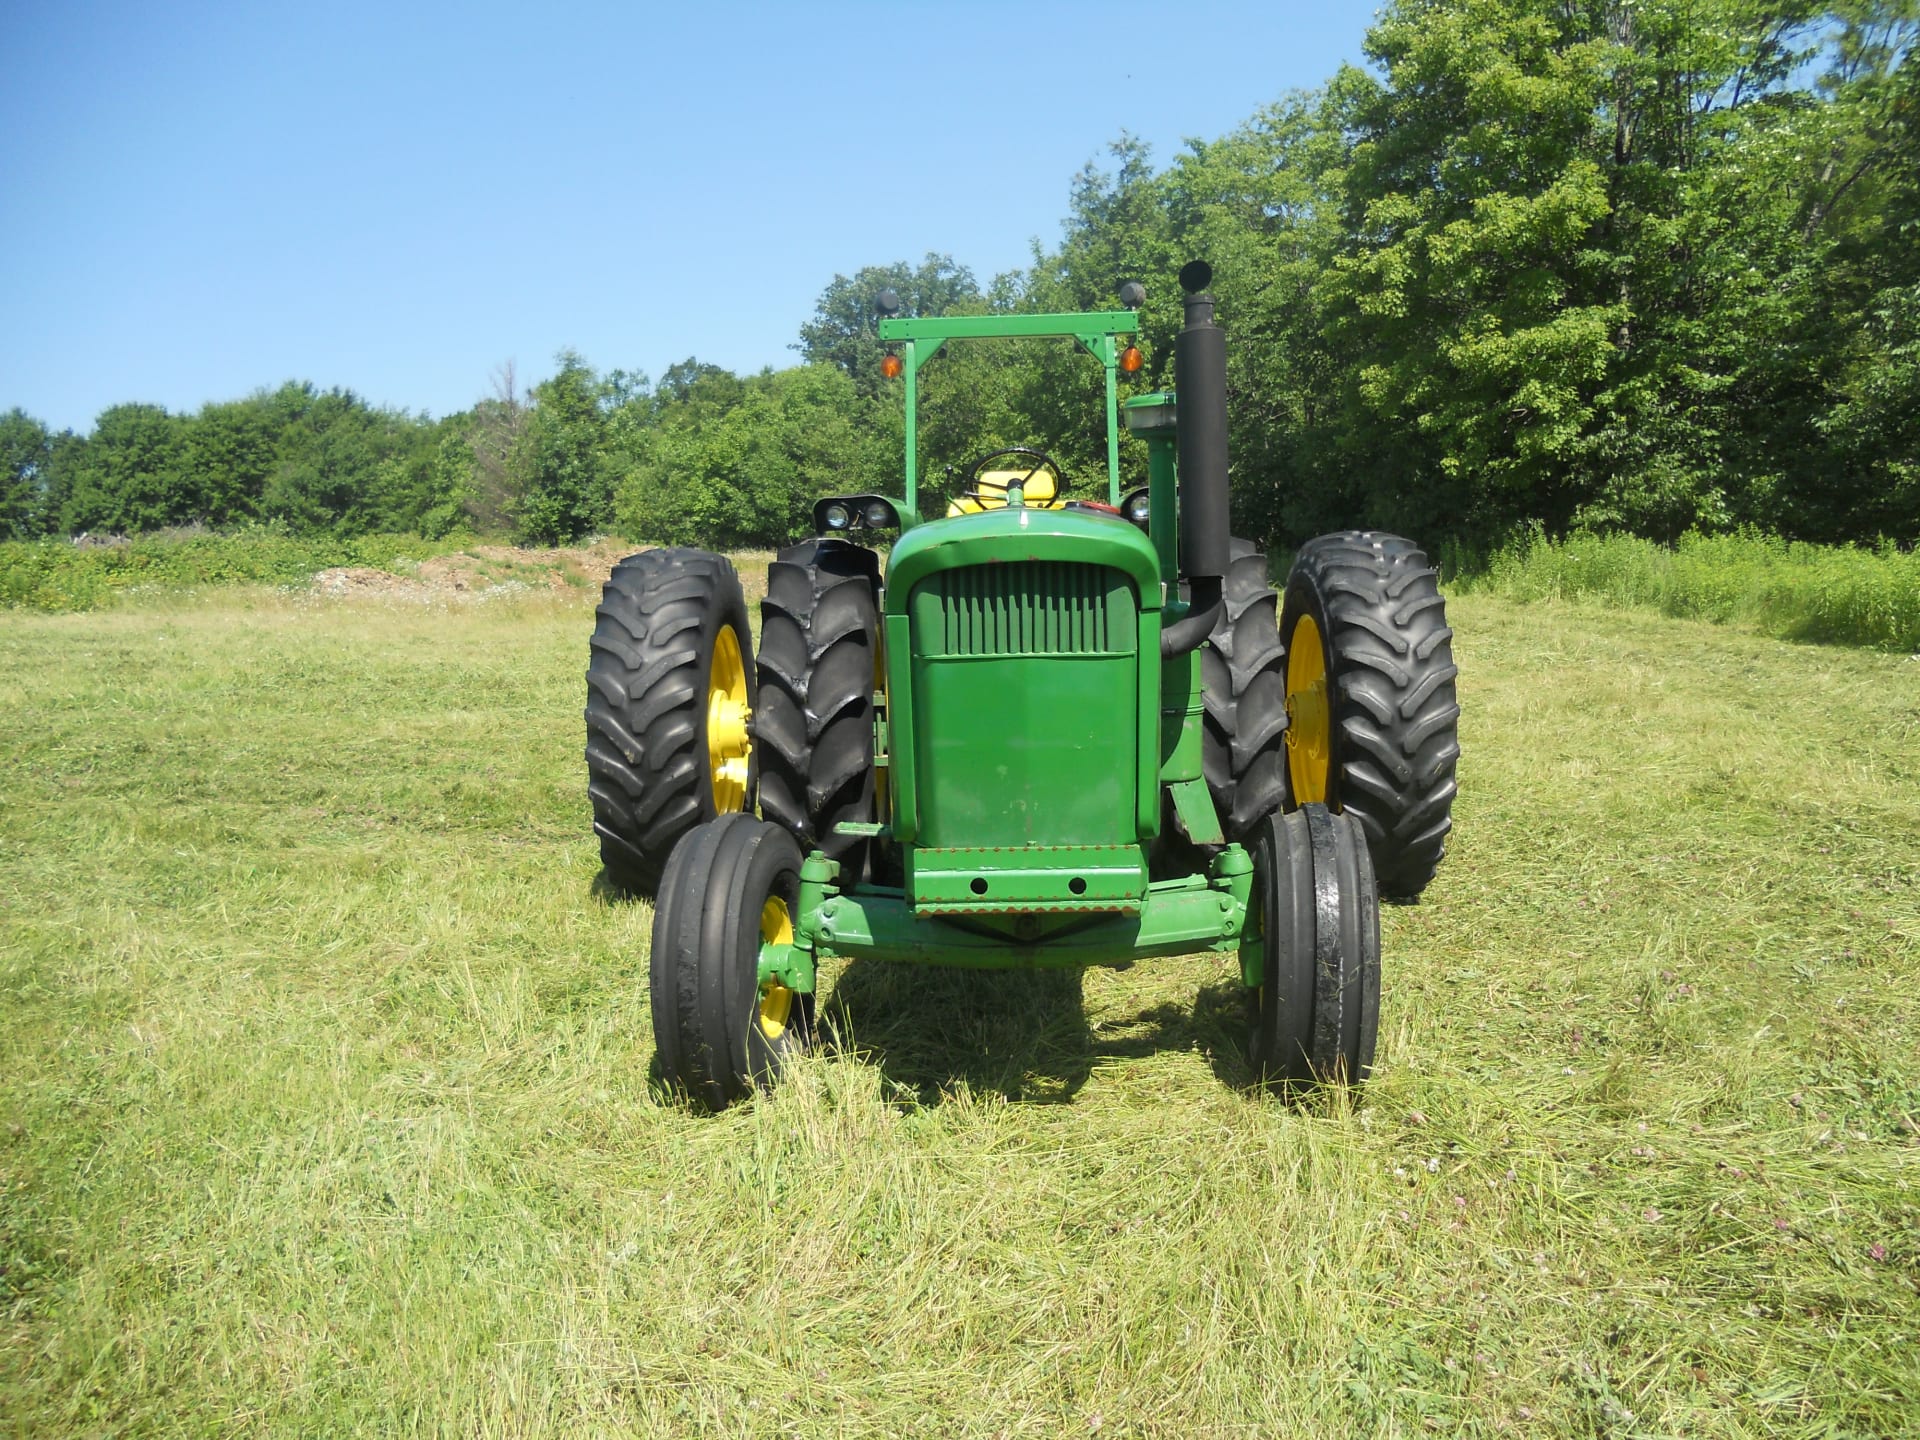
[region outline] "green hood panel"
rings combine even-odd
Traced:
[[[893,549],[888,569],[886,600],[888,614],[906,614],[914,585],[930,575],[956,567],[1026,561],[1050,561],[1109,567],[1132,578],[1140,609],[1158,611],[1163,603],[1157,554],[1147,536],[1127,521],[1097,512],[1009,507],[919,525],[906,533]]]

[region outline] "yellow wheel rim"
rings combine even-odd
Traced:
[[[707,707],[707,742],[711,788],[715,812],[722,815],[745,809],[751,746],[748,730],[749,713],[746,672],[739,638],[731,626],[722,626],[716,637],[710,667]]]
[[[762,1033],[768,1040],[777,1040],[787,1029],[796,993],[777,981],[769,980],[760,991],[757,1020]],[[783,899],[773,895],[763,905],[760,918],[760,933],[763,944],[791,945],[794,935],[790,914]]]
[[[1331,722],[1324,648],[1321,635],[1312,616],[1302,615],[1293,630],[1287,662],[1286,706],[1289,722],[1286,738],[1289,771],[1295,803],[1326,803],[1331,752]]]

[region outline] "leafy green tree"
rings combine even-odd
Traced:
[[[431,425],[402,412],[374,409],[350,390],[313,391],[311,387],[289,386],[276,393],[273,404],[292,418],[280,435],[278,464],[264,487],[261,512],[301,533],[349,536],[385,531],[416,532],[443,498],[435,483],[435,441]]]
[[[52,438],[44,424],[17,407],[0,415],[0,539],[32,539],[44,533],[47,524]]]
[[[101,413],[85,443],[62,456],[63,486],[59,525],[68,534],[90,531],[132,533],[202,520],[184,473],[185,421],[154,404],[114,405]]]
[[[313,396],[282,433],[280,460],[264,488],[261,508],[266,516],[282,521],[297,533],[364,533],[364,507],[381,451],[368,408],[349,390],[335,389]]]
[[[469,511],[474,494],[477,468],[473,439],[478,417],[471,410],[444,417],[435,428],[424,459],[428,499],[419,519],[419,532],[428,538],[438,539],[465,530],[473,530]]]
[[[623,533],[653,541],[723,547],[780,543],[809,532],[812,502],[821,495],[896,487],[897,435],[864,423],[853,380],[832,366],[808,365],[764,374],[731,386],[709,372],[680,389],[677,401],[667,380],[657,422],[637,438],[618,498],[618,524]],[[683,379],[693,372],[675,367]]]
[[[603,460],[607,426],[606,401],[610,398],[595,372],[578,354],[566,350],[557,357],[560,370],[533,390],[535,405],[528,437],[532,456],[526,484],[513,510],[521,538],[548,544],[567,543],[605,528],[613,516],[610,473]]]
[[[266,484],[278,463],[277,415],[265,394],[234,402],[209,402],[186,426],[182,465],[184,482],[192,494],[195,509],[209,524],[226,525],[257,517]]]
[[[802,325],[797,349],[808,364],[833,364],[854,380],[860,396],[874,396],[886,387],[879,367],[886,348],[878,341],[876,300],[882,289],[893,289],[901,303],[900,315],[911,317],[940,316],[981,301],[981,290],[971,271],[948,256],[929,253],[917,268],[904,262],[862,268],[851,277],[836,274],[821,295],[813,318]]]
[[[1880,535],[1920,540],[1920,332],[1914,286],[1920,282],[1920,152],[1916,137],[1920,61],[1915,60],[1916,5],[1862,5],[1837,11],[1818,86],[1723,180],[1744,216],[1764,213],[1771,199],[1776,250],[1761,262],[1770,273],[1759,324],[1740,313],[1715,316],[1714,336],[1736,335],[1748,356],[1736,412],[1742,464],[1754,478],[1752,503],[1743,518],[1807,539],[1848,542]]]

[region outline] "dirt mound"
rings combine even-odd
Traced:
[[[615,563],[635,548],[626,542],[605,541],[586,547],[540,549],[499,545],[479,545],[417,561],[396,561],[392,570],[360,566],[330,568],[316,573],[311,583],[315,594],[334,597],[373,597],[430,604],[460,599],[484,599],[531,592],[596,594]]]

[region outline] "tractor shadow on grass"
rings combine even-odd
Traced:
[[[891,1087],[927,1105],[942,1103],[960,1089],[1030,1103],[1071,1103],[1098,1064],[1173,1050],[1197,1050],[1206,1055],[1220,1082],[1237,1089],[1253,1083],[1244,1055],[1246,1029],[1243,991],[1232,983],[1205,986],[1190,1009],[1164,1002],[1124,1018],[1103,1019],[1097,1029],[1086,1015],[1082,970],[981,972],[858,960],[849,963],[825,996],[819,1015],[820,1042],[878,1067]]]

